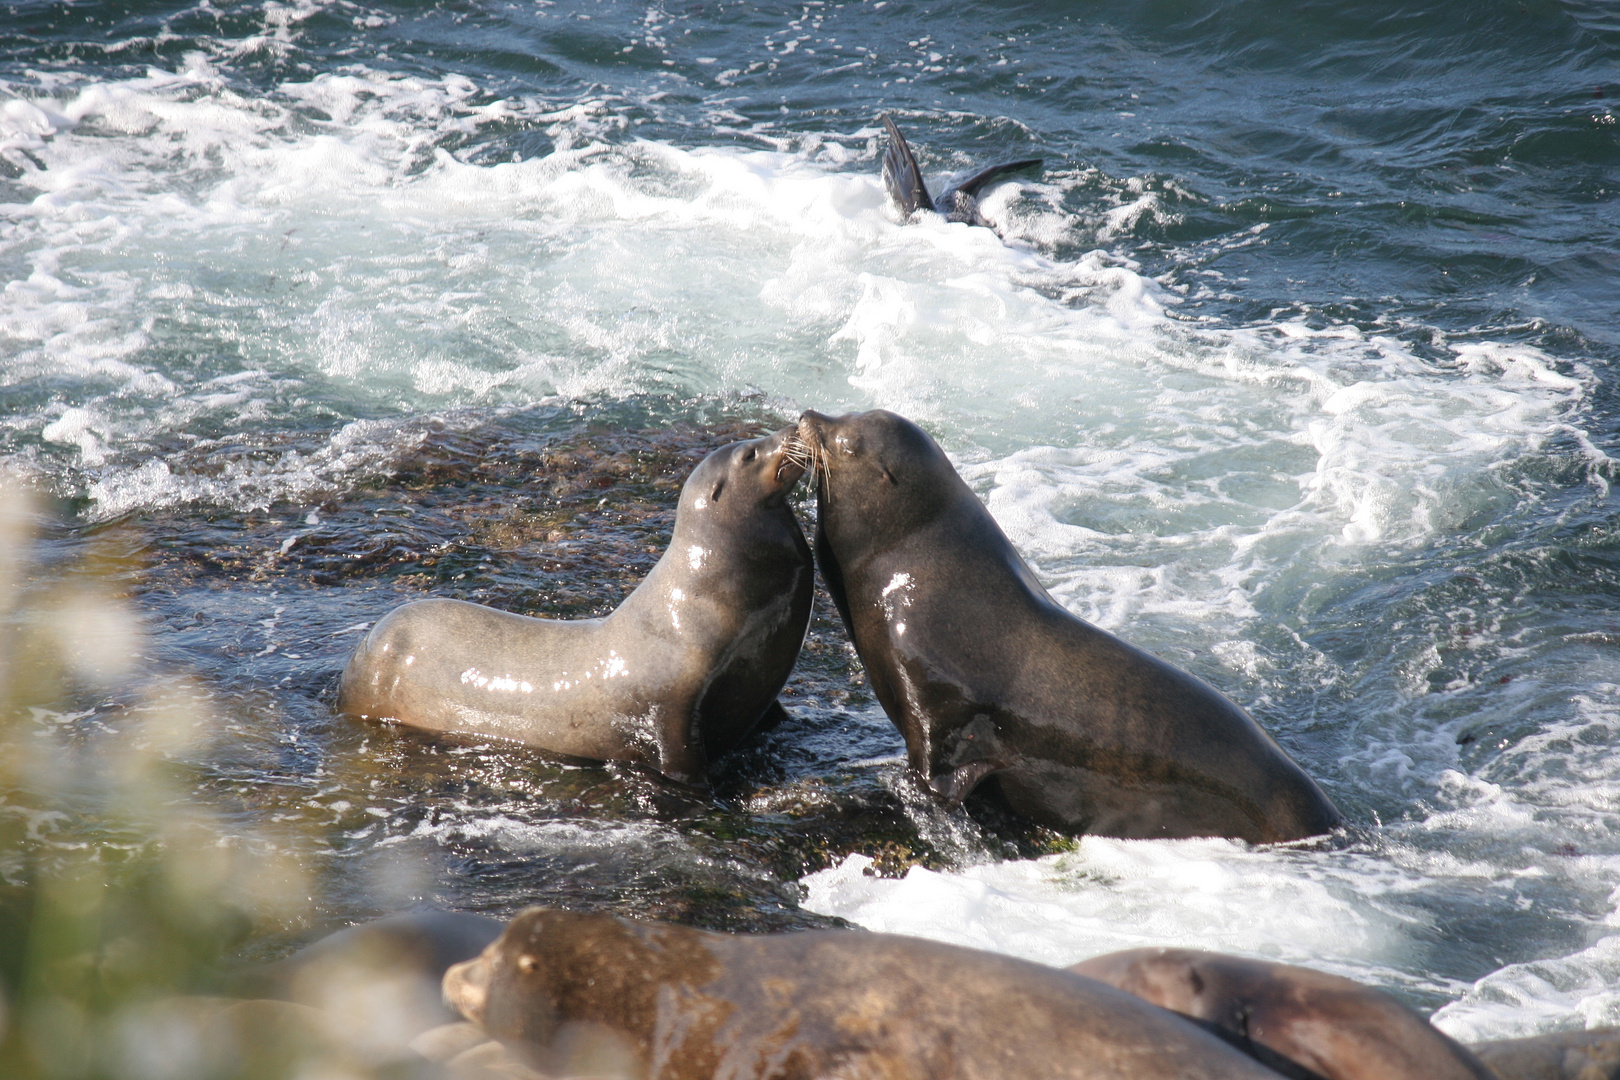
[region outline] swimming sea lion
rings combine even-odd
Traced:
[[[1221,836],[1261,843],[1293,840],[1330,831],[1342,818],[1317,786],[1248,715],[1200,680],[1072,615],[1051,598],[932,438],[904,417],[879,410],[832,419],[812,411],[801,416],[798,436],[816,457],[819,510],[816,549],[822,572],[882,706],[905,737],[910,765],[937,795],[953,805],[993,775],[1014,812],[1060,829],[1131,838]]]
[[[1472,1044],[1469,1049],[1502,1080],[1620,1080],[1620,1028],[1607,1027]]]
[[[1498,1080],[1480,1059],[1389,994],[1355,981],[1306,968],[1189,949],[1147,947],[1104,955],[1070,966],[1069,971],[1109,984],[1154,1004],[1206,1023],[1236,1044],[1277,1067],[1267,1050],[1309,1070],[1302,1075],[1330,1080]]]
[[[1183,1018],[1091,980],[1011,957],[901,936],[842,930],[736,936],[600,915],[529,908],[479,958],[451,968],[444,980],[445,998],[493,1036],[523,1052],[542,1073],[630,1075],[651,1080],[808,1080],[813,1077],[867,1077],[900,1080],[1045,1078],[1049,1080],[1117,1080],[1142,1077],[1277,1079],[1275,1074]]]
[[[910,147],[890,117],[885,115],[881,118],[888,135],[888,144],[883,158],[882,171],[885,186],[894,204],[906,218],[919,209],[932,209],[950,221],[982,226],[990,225],[979,213],[977,195],[984,188],[1014,172],[1041,166],[1041,159],[1027,159],[993,165],[977,171],[949,184],[937,198],[931,197]]]
[[[434,731],[476,734],[520,741],[551,752],[584,759],[635,761],[688,784],[704,785],[709,759],[737,746],[770,712],[793,666],[807,630],[814,584],[812,555],[785,495],[804,470],[782,452],[789,429],[768,437],[735,443],[708,454],[682,486],[671,544],[649,574],[612,614],[602,619],[560,621],[526,617],[456,600],[425,600],[404,604],[379,621],[360,644],[343,673],[337,708],[347,715],[391,720]]]

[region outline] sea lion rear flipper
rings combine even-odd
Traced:
[[[928,787],[952,807],[959,805],[985,777],[997,771],[1002,767],[999,763],[983,760],[968,762],[948,772],[935,774],[928,779]]]
[[[958,184],[953,185],[952,190],[961,192],[975,198],[981,189],[1007,175],[1030,168],[1038,168],[1042,163],[1042,159],[1024,159],[1017,161],[1001,163],[987,167],[971,175]]]
[[[919,208],[933,209],[933,203],[908,143],[888,115],[881,117],[889,138],[888,146],[884,154],[882,171],[885,185],[891,198],[899,210],[908,217]]]
[[[755,734],[771,731],[790,716],[778,698],[773,700],[756,723],[754,730]]]

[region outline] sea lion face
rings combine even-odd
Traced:
[[[699,931],[670,925],[636,925],[611,916],[532,907],[516,915],[501,937],[477,958],[450,969],[443,982],[444,997],[467,1018],[545,1076],[645,1077],[650,1071],[645,1060],[660,1013],[661,988],[671,983],[708,983],[718,972]]]
[[[544,1045],[550,1043],[558,1025],[558,1013],[543,970],[543,959],[533,940],[542,930],[541,912],[532,909],[517,916],[500,936],[473,959],[449,967],[441,985],[446,1004],[492,1036],[507,1041]]]
[[[966,490],[946,456],[930,436],[914,423],[884,409],[831,418],[810,410],[801,415],[797,438],[810,449],[816,468],[820,509],[818,531],[835,558],[844,559],[852,552],[868,553],[884,550],[930,521],[950,506],[961,490]]]
[[[795,428],[789,427],[769,436],[733,443],[712,452],[694,469],[682,489],[678,512],[680,517],[719,524],[742,521],[760,509],[777,510],[786,507],[786,495],[803,475],[806,469],[794,450]]]
[[[1237,1045],[1283,1075],[1346,1080],[1483,1080],[1492,1074],[1471,1054],[1383,990],[1313,969],[1182,948],[1143,948],[1104,955],[1070,966],[1071,972],[1106,983],[1156,1005],[1199,1020],[1240,1040]]]

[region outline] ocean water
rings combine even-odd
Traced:
[[[274,956],[304,933],[426,902],[502,914],[542,901],[741,929],[848,923],[966,943],[1058,964],[1137,944],[1193,945],[1314,965],[1390,988],[1465,1041],[1620,1022],[1620,511],[1613,489],[1620,418],[1620,18],[1610,4],[1529,0],[1420,11],[1392,3],[1157,2],[1125,10],[1033,3],[221,2],[18,3],[0,17],[0,466],[52,501],[23,580],[56,619],[62,691],[30,713],[40,732],[93,762],[130,739],[161,759],[202,845],[250,853],[260,916],[240,955]],[[336,677],[358,633],[397,602],[432,593],[567,617],[610,611],[662,549],[681,476],[708,449],[797,416],[878,407],[904,412],[934,433],[1057,598],[1076,613],[1200,675],[1249,710],[1338,802],[1352,826],[1334,840],[1269,850],[1220,841],[1065,840],[980,804],[946,815],[908,785],[898,736],[874,702],[824,600],[787,701],[793,721],[720,767],[713,800],[673,793],[634,771],[566,765],[510,748],[449,744],[331,716]],[[1045,167],[986,195],[991,229],[896,217],[878,179],[882,112],[905,130],[931,179],[999,158],[1041,156]],[[62,815],[22,775],[0,811],[26,823],[32,853],[117,843],[93,798]]]

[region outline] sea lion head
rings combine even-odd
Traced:
[[[686,552],[690,558],[679,563],[682,572],[710,578],[716,573],[751,581],[762,571],[772,583],[784,569],[811,565],[811,552],[787,496],[805,472],[805,460],[791,427],[768,436],[729,444],[712,452],[700,462],[683,483],[670,550]]]
[[[451,1008],[498,1039],[545,1046],[551,1042],[559,1023],[558,1012],[539,939],[545,933],[548,911],[534,907],[517,915],[499,937],[474,958],[449,967],[441,983],[445,1001]]]
[[[447,1003],[546,1076],[648,1076],[646,1057],[659,1017],[658,1001],[666,986],[679,982],[706,984],[720,972],[704,941],[704,933],[681,926],[637,923],[606,915],[530,907],[515,916],[501,936],[474,959],[450,968],[442,980]]]
[[[1380,989],[1313,969],[1184,948],[1142,948],[1104,955],[1070,966],[1071,972],[1106,983],[1151,1003],[1195,1019],[1240,1041],[1236,1044],[1282,1075],[1345,1080],[1479,1080],[1493,1075],[1476,1057],[1392,996]]]
[[[809,448],[816,479],[820,509],[818,530],[837,558],[853,551],[874,552],[915,531],[949,510],[963,493],[972,496],[937,443],[915,423],[885,409],[832,417],[808,410],[801,415],[797,432],[799,442]]]
[[[795,428],[789,427],[768,436],[732,443],[709,453],[691,473],[683,486],[678,508],[678,517],[721,523],[731,523],[745,519],[760,509],[775,510],[785,508],[787,494],[805,473],[804,462],[796,450]]]

